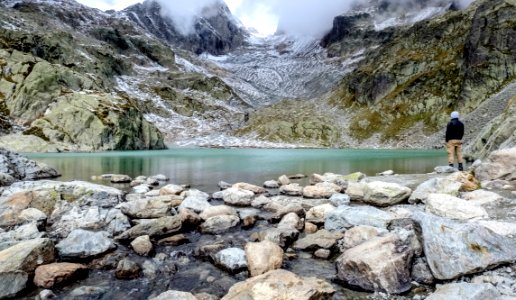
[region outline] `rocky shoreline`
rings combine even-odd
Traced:
[[[387,171],[372,178],[360,173],[345,175],[327,173],[310,175],[308,185],[300,185],[302,175],[282,176],[259,185],[248,183],[219,183],[220,191],[210,194],[174,182],[162,175],[133,177],[108,173],[98,178],[121,186],[117,188],[77,181],[63,182],[48,180],[59,175],[58,171],[5,150],[0,150],[0,299],[117,299],[122,297],[133,299],[478,299],[510,299],[516,296],[516,148],[494,151],[484,162],[477,161],[468,172],[458,172],[452,168],[438,167],[433,174],[397,175]]]

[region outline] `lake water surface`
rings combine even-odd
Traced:
[[[133,177],[141,175],[148,176],[159,174],[170,176],[171,182],[179,184],[188,184],[195,188],[208,192],[218,191],[217,183],[222,180],[230,183],[245,182],[261,185],[266,180],[275,179],[284,174],[306,174],[331,172],[341,174],[346,174],[359,171],[370,175],[391,169],[400,174],[428,173],[432,171],[436,165],[447,165],[446,154],[443,150],[354,150],[332,149],[213,149],[198,148],[194,149],[172,149],[160,151],[147,151],[78,153],[26,154],[31,158],[54,167],[63,175],[59,180],[78,180],[91,181],[91,177],[109,173],[126,174]]]

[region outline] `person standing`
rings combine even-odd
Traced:
[[[449,166],[454,167],[454,158],[456,153],[457,158],[458,166],[459,171],[463,171],[462,143],[462,139],[464,134],[464,125],[459,119],[459,112],[455,111],[451,113],[451,120],[448,124],[446,130],[446,144],[448,155],[448,160]]]

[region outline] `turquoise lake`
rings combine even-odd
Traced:
[[[91,181],[92,176],[97,176],[108,173],[125,174],[134,177],[141,175],[148,176],[162,174],[169,176],[172,183],[188,184],[195,188],[208,192],[216,191],[218,181],[225,181],[229,183],[246,182],[260,185],[267,180],[276,179],[281,175],[323,173],[328,172],[346,174],[359,171],[371,175],[390,169],[399,174],[431,173],[436,165],[447,165],[446,152],[442,150],[354,150],[332,149],[214,149],[196,148],[194,149],[172,149],[160,151],[137,151],[123,152],[26,154],[31,158],[54,167],[63,175],[59,180],[78,180]]]

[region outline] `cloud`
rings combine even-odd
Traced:
[[[125,8],[134,4],[142,2],[141,0],[78,0],[76,1],[87,6],[97,8],[104,11],[109,10],[120,10],[125,9]]]
[[[208,17],[219,12],[214,8],[214,5],[221,3],[221,0],[196,0],[180,1],[156,0],[162,5],[162,14],[171,18],[179,32],[185,35],[187,35],[193,31],[196,21],[200,15]]]

